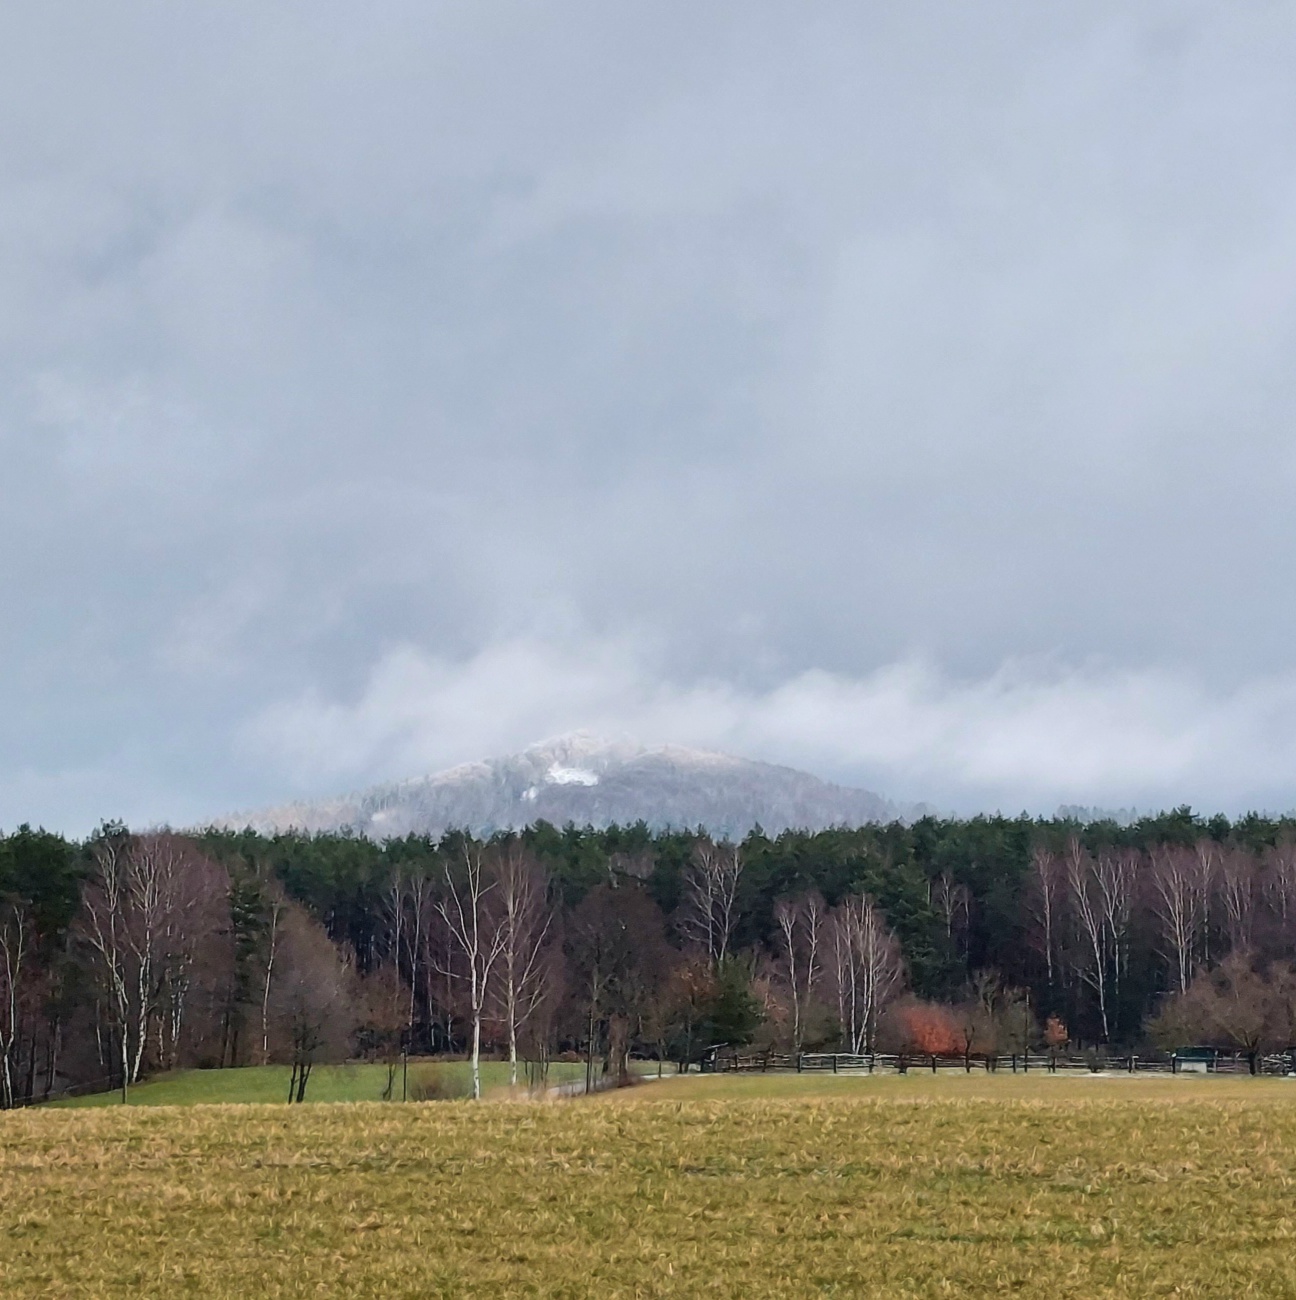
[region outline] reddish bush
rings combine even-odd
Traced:
[[[947,1007],[933,1003],[914,1002],[902,1010],[902,1019],[910,1049],[928,1057],[957,1054],[963,1052],[964,1040],[953,1012]]]
[[[1044,1031],[1044,1039],[1050,1049],[1055,1050],[1065,1046],[1069,1040],[1069,1032],[1064,1022],[1056,1015],[1050,1015],[1047,1020]]]

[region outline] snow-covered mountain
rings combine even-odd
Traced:
[[[376,839],[465,828],[479,834],[545,821],[561,826],[569,822],[599,827],[643,821],[655,829],[704,827],[718,835],[740,836],[758,824],[771,833],[790,828],[815,830],[837,825],[854,825],[914,814],[871,792],[838,786],[797,770],[715,753],[671,746],[650,748],[579,733],[539,744],[513,756],[475,763],[334,799],[295,803],[250,814],[221,818],[217,825],[234,828],[250,827],[268,833],[293,828],[315,832],[347,828]]]

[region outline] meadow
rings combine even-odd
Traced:
[[[907,1077],[684,1077],[576,1101],[290,1106],[259,1105],[25,1110],[0,1117],[0,1294],[118,1296],[191,1295],[873,1296],[1296,1296],[1296,1083],[1285,1080],[911,1075]]]
[[[186,1070],[172,1072],[133,1086],[128,1092],[128,1106],[283,1103],[287,1096],[291,1072],[288,1066],[271,1065],[217,1070]],[[390,1080],[385,1064],[357,1063],[315,1066],[310,1075],[306,1103],[381,1101]],[[409,1063],[408,1090],[412,1099],[430,1091],[441,1099],[471,1096],[471,1075],[468,1061],[414,1061]],[[53,1108],[92,1108],[122,1105],[119,1090],[59,1099],[48,1104]],[[507,1062],[481,1062],[483,1089],[507,1088],[510,1076]],[[550,1062],[548,1080],[551,1086],[584,1078],[583,1063]],[[398,1067],[394,1080],[394,1096],[400,1100],[403,1081]],[[519,1066],[520,1078],[525,1079],[525,1067]]]

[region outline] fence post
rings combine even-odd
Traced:
[[[1129,1060],[1129,1073],[1135,1073],[1135,1054],[1131,1053]]]
[[[796,1058],[796,1067],[797,1073],[801,1073],[803,1069],[802,1058],[804,1053],[798,1051]]]
[[[834,1053],[832,1058],[833,1064],[833,1072],[834,1074],[838,1073],[838,1054]]]

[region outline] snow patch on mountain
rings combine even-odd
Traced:
[[[599,776],[595,773],[581,768],[567,767],[555,763],[551,766],[546,774],[546,783],[557,785],[568,785],[593,786],[599,783]]]

